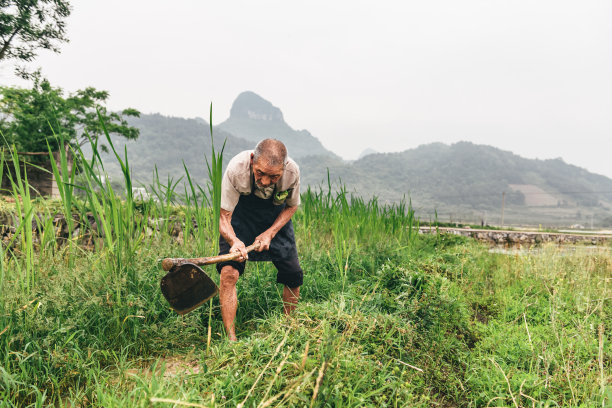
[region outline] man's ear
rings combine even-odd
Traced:
[[[253,164],[254,155],[252,152],[250,155],[250,163],[252,167]]]

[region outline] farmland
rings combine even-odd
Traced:
[[[487,247],[463,237],[442,234],[418,235],[418,221],[408,203],[388,206],[350,196],[342,188],[303,190],[301,207],[294,217],[298,248],[305,275],[299,307],[291,317],[282,316],[281,288],[275,284],[272,265],[251,263],[238,284],[237,344],[226,341],[217,299],[182,317],[171,310],[159,291],[160,258],[214,255],[216,249],[220,155],[213,153],[210,170],[212,185],[199,187],[190,182],[179,192],[175,180],[156,179],[147,188],[151,196],[143,201],[132,196],[129,163],[116,153],[127,189],[118,192],[100,177],[95,161],[76,151],[83,168],[79,175],[67,171],[64,154],[54,166],[62,197],[58,202],[33,198],[22,179],[15,179],[6,209],[19,220],[3,241],[0,268],[0,406],[52,406],[147,407],[154,406],[253,407],[282,406],[351,407],[372,406],[459,407],[510,406],[516,407],[603,406],[612,398],[611,296],[612,250],[565,253],[554,245],[544,245],[538,253],[512,256],[489,252]],[[66,218],[67,238],[60,238],[51,219],[59,212],[76,216]],[[218,282],[218,276],[210,266],[206,271]],[[10,154],[4,158],[9,164],[19,159]]]

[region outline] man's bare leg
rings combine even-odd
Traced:
[[[239,271],[230,265],[225,265],[221,270],[220,285],[220,289],[219,293],[222,319],[227,334],[230,341],[236,341],[235,328],[234,324],[237,308],[237,301],[236,284],[239,277]]]
[[[290,288],[285,285],[283,291],[283,310],[286,315],[290,315],[293,311],[298,303],[299,295],[299,287],[294,288]]]

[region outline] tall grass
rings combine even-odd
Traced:
[[[209,203],[212,209],[212,222],[210,223],[211,229],[210,233],[211,237],[216,237],[217,239],[213,238],[215,252],[218,248],[219,224],[221,196],[221,187],[223,159],[223,154],[227,140],[224,141],[220,152],[215,151],[213,134],[212,115],[212,102],[210,108],[209,124],[210,128],[211,146],[212,152],[210,161],[205,157],[209,178],[208,191]]]
[[[173,209],[178,199],[178,196],[176,190],[182,178],[176,179],[176,180],[168,174],[165,184],[161,182],[158,171],[157,166],[154,167],[153,182],[146,191],[155,199],[158,204],[155,207],[155,215],[159,217],[157,221],[161,222],[155,226],[169,233],[173,225],[171,217],[173,213]]]
[[[22,166],[21,162],[14,146],[10,152],[14,170],[14,176],[7,172],[12,189],[12,194],[15,200],[15,206],[16,212],[20,225],[20,251],[23,256],[23,262],[15,262],[12,264],[19,272],[20,276],[19,280],[22,292],[26,293],[30,293],[36,282],[37,278],[34,268],[34,247],[32,225],[34,218],[30,187],[28,183],[26,166]]]
[[[199,253],[206,253],[207,247],[209,232],[215,229],[212,223],[210,208],[206,205],[209,201],[205,193],[201,187],[194,183],[187,168],[183,162],[187,182],[184,186],[185,193],[184,197],[185,221],[185,227],[184,232],[186,236],[193,234],[196,242],[196,247]],[[184,244],[187,244],[187,239]]]
[[[210,106],[209,123],[209,127],[211,142],[211,159],[209,163],[208,157],[205,157],[209,179],[208,187],[209,197],[208,201],[212,209],[212,221],[207,224],[211,227],[210,234],[212,238],[212,248],[216,254],[219,248],[218,240],[220,232],[219,232],[221,204],[222,172],[223,158],[223,154],[225,147],[226,139],[224,142],[220,152],[217,153],[214,146],[212,114],[212,102]],[[212,331],[212,323],[213,299],[210,299],[209,303],[206,351],[210,350]]]
[[[74,164],[69,170],[69,158],[68,156],[69,152],[67,143],[64,139],[64,133],[60,131],[59,135],[54,135],[59,141],[59,163],[57,163],[49,142],[47,145],[54,178],[56,182],[63,206],[65,216],[65,220],[67,224],[69,249],[68,252],[68,262],[70,267],[74,267],[73,260],[73,247],[74,241],[72,237],[74,231],[73,204],[76,170]]]
[[[610,330],[612,262],[611,252],[567,254],[548,246],[541,253],[523,256],[494,255],[478,244],[456,236],[420,236],[410,201],[388,206],[352,195],[341,185],[334,187],[329,176],[326,187],[305,188],[300,209],[294,216],[300,261],[306,274],[299,307],[291,318],[283,317],[280,289],[273,284],[275,270],[268,264],[249,264],[238,285],[240,305],[237,320],[239,343],[225,343],[217,298],[208,307],[179,318],[160,295],[158,258],[213,254],[218,241],[219,197],[224,148],[205,159],[211,182],[205,189],[194,183],[186,167],[182,185],[172,177],[161,183],[158,173],[148,187],[149,197],[135,198],[127,152],[117,153],[107,132],[105,136],[122,171],[122,189],[113,188],[93,139],[93,157],[86,157],[78,147],[68,149],[81,173],[68,172],[66,156],[51,164],[61,193],[59,207],[67,221],[76,216],[67,241],[56,237],[56,226],[38,222],[47,243],[38,249],[32,214],[53,215],[52,204],[31,197],[27,179],[13,150],[8,157],[14,169],[11,192],[18,225],[7,235],[0,251],[0,406],[208,406],[369,406],[462,406],[603,406],[610,401]],[[83,247],[82,235],[92,236],[94,248]]]

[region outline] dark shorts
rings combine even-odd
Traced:
[[[277,269],[277,282],[285,285],[292,289],[300,286],[303,284],[303,272],[301,268],[297,256],[285,259],[271,261]],[[241,276],[244,272],[247,261],[245,262],[228,261],[216,264],[216,268],[219,274],[224,266],[231,266],[238,270],[238,271]],[[227,245],[221,245],[219,255],[227,254],[229,250],[229,246]]]

